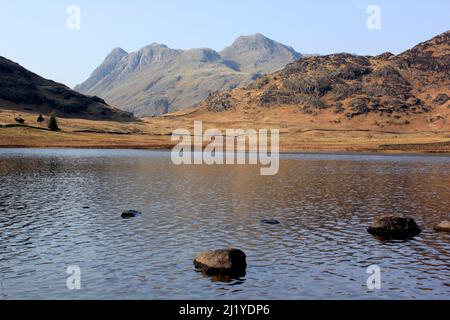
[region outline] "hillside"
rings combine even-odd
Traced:
[[[62,84],[49,80],[43,78],[29,71],[17,64],[5,58],[0,57],[0,109],[22,111],[45,114],[55,111],[58,116],[99,120],[132,121],[136,120],[131,114],[118,109],[112,108],[99,98],[86,96],[72,90]]]
[[[280,125],[287,128],[292,127],[300,130],[310,128],[361,130],[412,132],[450,132],[450,76],[450,32],[446,32],[397,56],[387,53],[374,57],[345,54],[336,54],[325,56],[305,57],[286,66],[283,70],[265,76],[244,88],[236,89],[229,93],[216,93],[201,103],[195,115],[200,118],[211,118],[233,121],[240,118]]]
[[[119,47],[113,50],[85,82],[75,87],[75,90],[85,94],[100,96],[110,104],[120,109],[132,112],[138,116],[157,115],[192,107],[216,91],[227,91],[250,83],[262,74],[278,70],[301,56],[291,48],[269,39],[260,34],[238,38],[232,45],[219,53],[211,49],[204,48],[187,50],[176,50],[160,44],[155,43],[140,50],[129,54]]]

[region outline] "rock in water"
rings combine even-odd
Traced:
[[[204,252],[198,254],[194,261],[194,265],[196,269],[205,273],[209,275],[225,275],[234,277],[238,277],[245,276],[246,272],[247,263],[246,262],[246,254],[242,251],[238,249],[222,249],[224,250],[219,250]]]
[[[375,219],[371,227],[366,230],[373,235],[385,237],[396,239],[409,239],[421,233],[421,229],[412,218],[407,218],[395,216],[380,216]]]
[[[275,219],[264,219],[260,221],[262,222],[261,223],[263,224],[276,225],[281,223],[277,220]]]
[[[450,221],[443,221],[435,227],[435,230],[438,231],[446,232],[450,232]]]
[[[141,215],[142,214],[138,211],[134,210],[130,210],[123,212],[121,216],[123,219],[127,219],[137,217]]]

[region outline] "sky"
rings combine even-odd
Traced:
[[[411,0],[308,0],[157,0],[39,0],[0,0],[0,55],[5,57],[44,77],[60,82],[72,87],[86,80],[112,49],[120,47],[131,53],[154,42],[162,43],[176,49],[207,47],[218,51],[231,44],[238,36],[259,33],[290,46],[302,53],[327,54],[341,52],[374,55],[388,51],[397,54],[419,43],[450,29],[450,0],[429,0],[425,1]],[[367,22],[374,12],[366,13],[370,5],[376,5],[380,10],[380,28],[367,28]],[[73,11],[67,14],[67,8],[74,5],[80,9],[80,20],[74,20]],[[73,21],[80,21],[79,29],[73,27]]]

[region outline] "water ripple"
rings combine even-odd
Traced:
[[[172,166],[168,152],[91,150],[0,150],[0,298],[109,299],[309,299],[447,299],[450,295],[450,235],[435,232],[431,229],[438,222],[449,218],[450,176],[450,158],[438,156],[320,155],[283,155],[278,176],[261,178],[258,167],[228,166]],[[242,248],[248,255],[248,273],[243,279],[226,281],[207,277],[193,270],[192,260],[199,251],[230,246]],[[366,229],[376,215],[393,213],[413,216],[424,229],[423,234],[411,241],[382,241],[367,234]],[[382,269],[382,290],[374,292],[366,288],[366,267],[377,263]],[[82,290],[74,292],[66,289],[66,267],[78,264],[82,270]],[[120,212],[134,208],[142,212],[141,218],[123,221]],[[259,222],[270,217],[279,220],[280,225],[266,225]]]

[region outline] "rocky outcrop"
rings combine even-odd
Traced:
[[[450,32],[446,32],[399,55],[385,53],[375,57],[341,53],[323,56],[306,56],[288,65],[280,71],[260,77],[248,86],[232,90],[227,100],[234,101],[231,108],[237,111],[245,110],[256,115],[267,112],[273,116],[277,111],[269,112],[278,107],[283,114],[287,108],[293,117],[311,116],[310,123],[322,122],[322,119],[312,119],[323,117],[329,123],[335,123],[339,127],[352,128],[352,122],[378,130],[390,126],[413,128],[417,125],[424,127],[426,122],[434,124],[434,119],[440,120],[433,130],[442,130],[448,122],[450,106],[449,98],[450,78],[448,77],[450,60]],[[207,103],[201,103],[198,107],[216,112],[221,108],[212,110]],[[209,97],[208,101],[214,101],[215,97]],[[366,119],[371,123],[363,124]],[[222,108],[223,112],[231,109]]]
[[[438,105],[438,106],[446,104],[449,100],[450,99],[447,94],[443,93],[444,94],[438,94],[434,100],[433,99],[433,104]]]
[[[265,219],[261,220],[261,223],[264,224],[272,225],[276,225],[280,224],[280,221],[279,221],[275,219]]]
[[[128,219],[138,217],[141,215],[141,212],[134,210],[130,210],[123,212],[121,215],[122,218],[124,219]]]
[[[420,234],[421,230],[420,228],[412,218],[407,218],[389,215],[376,217],[373,223],[367,230],[370,234],[377,236],[386,237],[396,239],[409,239]]]
[[[432,72],[449,75],[450,71],[450,50],[449,46],[450,40],[450,30],[437,36],[428,41],[419,44],[413,48],[404,52],[401,54],[392,58],[392,61],[400,68],[404,70],[411,70],[422,71],[428,73]]]
[[[205,102],[207,105],[207,109],[212,112],[222,112],[228,110],[232,108],[231,95],[228,93],[222,93],[218,94],[212,95],[205,100]]]
[[[388,61],[381,64],[373,58],[344,54],[337,54],[328,56],[304,58],[287,66],[280,74],[282,80],[281,85],[268,87],[262,94],[260,103],[264,106],[282,104],[294,104],[299,105],[306,109],[314,109],[319,110],[338,103],[345,107],[347,117],[351,119],[356,116],[372,113],[397,113],[420,112],[425,113],[431,110],[422,100],[413,94],[413,88],[405,76],[401,74],[400,69]]]
[[[245,253],[238,249],[224,249],[212,251],[204,252],[197,255],[194,261],[194,265],[197,270],[209,275],[223,275],[240,277],[245,275],[247,266],[246,257]]]
[[[442,221],[442,222],[438,224],[435,228],[436,231],[445,232],[450,232],[450,221]]]

